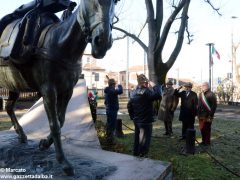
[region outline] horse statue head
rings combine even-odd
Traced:
[[[80,11],[77,17],[79,23],[83,31],[88,34],[88,40],[91,44],[92,48],[91,52],[94,58],[103,58],[105,55],[107,50],[111,48],[112,44],[112,34],[111,34],[114,15],[114,11],[115,5],[117,2],[117,0],[82,0],[79,7]]]

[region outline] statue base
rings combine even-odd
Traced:
[[[38,148],[39,141],[34,139],[28,141],[28,143],[22,144],[18,143],[17,136],[14,131],[0,131],[0,179],[12,179],[17,176],[20,179],[30,179],[34,177],[45,179],[54,179],[63,180],[67,179],[72,180],[79,179],[83,180],[108,179],[120,179],[118,180],[127,179],[171,179],[171,165],[170,163],[153,160],[145,158],[139,158],[129,155],[111,152],[95,148],[82,147],[75,144],[69,143],[67,141],[63,140],[64,153],[75,169],[75,175],[70,177],[65,175],[55,158],[55,152],[53,147],[45,151],[40,151]]]
[[[87,92],[85,80],[79,80],[74,90],[73,96],[68,105],[65,124],[61,131],[62,146],[66,156],[73,166],[75,170],[75,175],[71,177],[65,175],[55,158],[55,151],[52,144],[49,150],[43,151],[39,150],[38,145],[41,139],[46,138],[49,133],[49,126],[43,104],[41,99],[19,120],[28,138],[28,143],[19,145],[17,135],[13,129],[6,131],[0,131],[0,179],[14,179],[13,175],[20,179],[40,179],[75,180],[93,180],[98,179],[111,180],[160,179],[171,179],[171,164],[167,162],[163,162],[144,158],[139,158],[129,155],[111,152],[102,150],[98,139],[94,124],[92,120],[89,106],[87,98]]]

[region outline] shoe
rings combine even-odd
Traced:
[[[204,143],[206,142],[202,142],[198,144],[201,146],[206,146],[206,147],[210,145],[211,144]]]
[[[170,134],[166,132],[162,135],[168,135]]]
[[[187,138],[183,137],[178,140],[180,141],[185,140]]]

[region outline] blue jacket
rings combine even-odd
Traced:
[[[104,89],[105,97],[105,102],[106,110],[117,110],[119,109],[119,105],[118,96],[119,95],[123,93],[123,89],[121,85],[118,85],[118,87],[116,90],[113,86],[109,86]]]

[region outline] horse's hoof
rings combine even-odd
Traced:
[[[73,166],[72,167],[71,163],[68,163],[70,162],[66,159],[60,164],[62,164],[62,168],[64,172],[67,176],[73,176],[75,173]]]
[[[68,166],[67,168],[67,166],[63,168],[64,173],[68,176],[74,176],[75,172],[73,167],[69,166],[71,167]]]
[[[18,136],[18,139],[19,143],[27,143],[27,136],[25,134],[21,136]]]
[[[47,150],[49,147],[48,141],[46,139],[42,139],[41,141],[40,139],[39,145],[39,149],[42,151]]]

